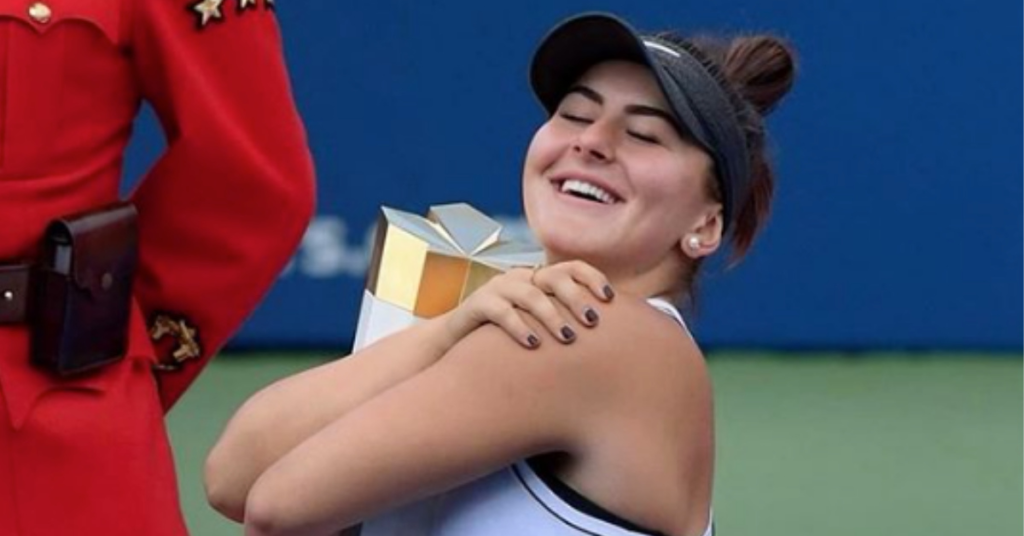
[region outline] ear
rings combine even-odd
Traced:
[[[716,204],[711,208],[702,214],[693,227],[684,234],[680,243],[680,247],[685,255],[694,260],[711,255],[719,248],[722,239],[724,224],[721,205]]]

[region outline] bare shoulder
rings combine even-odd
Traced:
[[[640,345],[656,351],[651,354],[654,359],[678,357],[689,355],[691,358],[702,357],[699,349],[688,332],[687,328],[679,324],[675,318],[651,305],[647,300],[631,296],[619,296],[614,302],[602,305],[600,309],[601,321],[599,328],[587,330],[586,334],[602,344],[608,344],[615,340],[622,340],[634,347]],[[630,354],[639,356],[639,352],[634,351]]]
[[[644,299],[631,296],[619,296],[612,303],[602,304],[597,308],[601,319],[597,327],[591,328],[574,326],[579,335],[575,344],[561,347],[562,352],[598,363],[605,363],[620,373],[629,370],[643,370],[649,368],[662,372],[669,369],[697,367],[702,369],[704,365],[703,355],[686,328],[678,323],[675,318],[653,306]]]
[[[684,392],[708,394],[709,387],[703,355],[687,331],[673,318],[652,306],[644,299],[622,295],[612,302],[596,306],[601,319],[594,329],[571,323],[577,334],[575,343],[564,345],[549,336],[543,337],[540,348],[533,350],[523,349],[496,326],[485,326],[474,332],[453,349],[453,354],[472,354],[465,360],[468,366],[490,368],[492,373],[545,386],[555,386],[567,397],[586,397],[590,408],[630,400],[630,405],[641,403],[648,397],[636,396],[639,391],[658,396],[657,404],[666,403],[665,397]],[[536,333],[545,333],[541,326],[527,316]]]
[[[682,326],[675,318],[653,306],[644,299],[630,296],[621,296],[598,309],[602,319],[597,327],[583,331],[574,344],[564,350],[579,355],[580,359],[592,362],[590,366],[607,368],[608,387],[620,386],[633,399],[639,390],[675,392],[709,389],[706,366],[703,354],[686,327]]]

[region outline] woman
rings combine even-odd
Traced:
[[[790,88],[795,66],[786,45],[771,37],[738,38],[725,45],[687,41],[671,35],[642,36],[614,16],[586,14],[561,24],[542,42],[532,64],[532,88],[552,116],[536,133],[526,155],[523,177],[524,206],[529,223],[548,255],[548,266],[534,273],[516,271],[491,281],[456,310],[384,340],[348,358],[279,382],[254,396],[235,416],[208,461],[207,482],[211,502],[221,511],[246,523],[247,535],[331,534],[362,521],[364,536],[399,534],[469,535],[656,534],[679,536],[710,534],[713,454],[712,396],[703,358],[671,302],[689,298],[700,261],[728,239],[742,256],[767,215],[773,179],[765,157],[762,117]],[[545,328],[568,344],[537,344]],[[602,297],[607,283],[616,289],[615,299],[593,300],[585,290]],[[576,338],[579,327],[595,325],[602,326]]]

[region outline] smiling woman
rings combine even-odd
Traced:
[[[647,286],[634,290],[640,295],[657,295],[674,286],[686,268],[684,255],[666,255],[680,244],[680,232],[702,237],[705,250],[709,252],[717,245],[723,226],[722,205],[706,192],[705,182],[712,176],[712,160],[703,150],[686,140],[651,72],[642,65],[625,61],[605,61],[587,70],[561,101],[551,119],[537,132],[527,154],[523,183],[525,211],[551,261],[587,259],[615,281],[637,272],[651,272],[652,278],[642,280]],[[582,190],[602,193],[610,201],[596,203],[573,193]]]
[[[419,535],[466,536],[596,534],[710,535],[714,448],[711,388],[702,354],[673,303],[687,298],[700,261],[730,240],[742,256],[766,216],[773,181],[765,159],[762,114],[788,91],[794,72],[793,57],[784,43],[767,36],[739,38],[722,45],[640,34],[615,16],[590,14],[565,21],[544,39],[532,62],[532,88],[551,115],[535,134],[523,165],[523,201],[529,224],[547,254],[548,265],[536,271],[514,271],[491,280],[453,311],[382,340],[345,359],[285,379],[258,393],[239,410],[208,459],[206,480],[210,501],[224,514],[245,522],[247,535],[327,535],[363,522],[363,536]],[[549,331],[561,345],[537,336]]]

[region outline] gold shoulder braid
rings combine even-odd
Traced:
[[[175,318],[165,314],[159,314],[155,318],[150,328],[149,335],[153,341],[158,341],[168,335],[174,339],[177,345],[172,352],[171,356],[172,360],[168,362],[161,360],[155,366],[158,370],[171,371],[180,369],[185,361],[202,356],[202,350],[199,342],[198,329],[192,326],[182,317]]]

